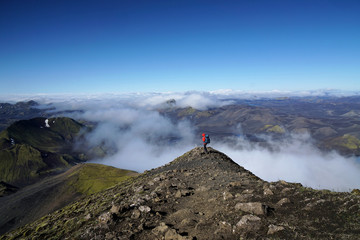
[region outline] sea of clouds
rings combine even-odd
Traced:
[[[329,96],[329,92],[301,92],[293,93],[276,91],[259,93],[253,93],[225,90],[211,92],[155,93],[111,94],[93,95],[39,95],[8,98],[7,101],[34,100],[40,103],[42,108],[51,108],[50,112],[63,114],[76,119],[80,119],[95,123],[95,128],[86,138],[86,144],[90,147],[102,146],[113,151],[107,157],[92,160],[95,162],[140,172],[163,165],[197,146],[202,146],[201,136],[196,136],[194,127],[190,121],[172,121],[159,113],[158,109],[169,106],[165,103],[171,99],[175,100],[177,107],[191,107],[201,110],[236,103],[236,99],[252,99],[261,97],[265,98],[287,96]],[[346,158],[334,152],[323,153],[317,149],[309,135],[293,135],[282,141],[275,141],[268,139],[271,148],[267,148],[251,143],[245,139],[233,137],[231,146],[225,141],[220,142],[212,141],[210,145],[226,154],[236,162],[264,180],[271,181],[283,180],[302,183],[303,185],[319,189],[328,189],[336,191],[348,191],[355,188],[360,188],[360,164],[355,157]],[[347,96],[343,93],[340,94],[335,91],[333,95]]]

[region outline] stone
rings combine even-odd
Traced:
[[[160,225],[156,227],[153,230],[152,228],[152,233],[156,235],[157,236],[165,235],[164,234],[167,230],[168,232],[169,227],[163,222],[161,223],[160,224]]]
[[[201,186],[195,190],[198,192],[205,192],[210,190],[210,188],[209,187]]]
[[[290,188],[285,188],[280,192],[283,194],[288,194],[294,189]]]
[[[144,188],[143,186],[140,186],[136,188],[133,190],[137,193],[141,192],[145,189]]]
[[[103,224],[106,224],[112,221],[112,214],[109,212],[108,212],[101,214],[98,218],[99,222]]]
[[[254,193],[254,190],[252,189],[247,189],[242,192],[244,194],[250,194]]]
[[[180,233],[179,235],[175,229],[169,229],[165,234],[165,238],[163,239],[168,240],[185,240],[189,239],[189,238],[185,236],[181,236]]]
[[[116,214],[120,212],[120,206],[116,205],[112,205],[112,208],[110,210],[111,213],[115,213]]]
[[[115,235],[111,232],[109,232],[105,234],[105,239],[111,239],[115,238]]]
[[[250,200],[251,200],[251,198],[255,195],[251,194],[243,194],[237,193],[235,196],[236,200],[242,202],[246,202]]]
[[[290,198],[283,198],[277,202],[277,205],[280,206],[284,205],[284,204],[292,202],[288,199]]]
[[[181,191],[182,190],[178,190],[175,195],[176,198],[180,198],[182,196]]]
[[[175,195],[176,198],[179,198],[183,196],[187,196],[191,195],[192,192],[189,190],[185,190],[185,189],[183,190],[178,190]]]
[[[288,186],[289,184],[289,183],[283,180],[279,180],[278,183],[280,183],[280,184]]]
[[[91,219],[92,216],[89,212],[85,217],[84,219],[87,220]]]
[[[197,221],[191,218],[187,218],[183,219],[180,223],[180,227],[184,228],[187,227],[195,227],[197,223]]]
[[[215,230],[214,234],[223,233],[232,233],[232,225],[229,223],[224,221],[220,221],[222,222],[219,222],[218,226],[220,226]]]
[[[247,231],[256,231],[260,229],[261,225],[261,218],[258,217],[253,215],[244,215],[236,225],[236,229],[239,229]]]
[[[230,192],[226,191],[224,192],[223,193],[223,199],[226,200],[233,199],[234,197]]]
[[[139,211],[141,212],[145,212],[146,213],[151,211],[151,208],[149,206],[145,206],[141,205],[143,206],[139,206]]]
[[[265,188],[264,190],[264,194],[265,196],[269,196],[274,195],[273,191],[269,188]]]
[[[271,235],[277,232],[282,231],[285,229],[283,226],[278,226],[271,224],[267,227],[269,228],[267,234],[270,235]]]
[[[235,206],[235,210],[240,210],[244,212],[251,213],[257,215],[266,215],[268,207],[265,205],[259,202],[251,202],[247,203],[237,203]]]
[[[241,185],[241,182],[230,182],[228,186],[231,187],[241,187],[242,183]]]
[[[141,213],[139,210],[135,209],[132,213],[131,218],[134,219],[138,219],[140,217]]]

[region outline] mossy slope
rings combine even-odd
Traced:
[[[75,138],[79,135],[80,131],[84,126],[70,118],[36,118],[29,120],[22,120],[14,123],[0,134],[0,180],[14,184],[23,184],[35,179],[44,174],[68,168],[71,163],[79,161],[78,153],[72,152],[72,145]]]
[[[120,169],[113,167],[102,165],[100,164],[89,163],[83,164],[81,170],[73,172],[69,175],[69,179],[66,183],[70,186],[77,192],[88,195],[101,191],[115,185],[120,182],[124,181],[132,176],[137,175],[137,173],[133,171]]]
[[[112,167],[99,164],[89,164],[85,163],[74,166],[67,171],[59,175],[49,177],[34,184],[21,189],[5,198],[0,198],[0,210],[2,217],[0,220],[0,234],[19,227],[36,220],[83,197],[102,191],[122,182],[138,174],[132,171],[119,169]],[[0,185],[0,190],[2,189]]]

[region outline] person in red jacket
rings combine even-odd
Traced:
[[[208,153],[206,145],[209,143],[210,143],[210,138],[208,134],[203,133],[202,135],[202,139],[204,146],[204,150],[207,155],[209,152]]]

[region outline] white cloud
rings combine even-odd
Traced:
[[[349,158],[341,156],[335,152],[324,153],[319,151],[313,144],[309,136],[299,135],[300,136],[293,135],[290,139],[286,139],[280,142],[269,142],[276,151],[271,151],[266,148],[260,147],[242,140],[240,140],[236,148],[228,146],[230,145],[220,144],[217,148],[225,153],[236,162],[252,172],[259,177],[267,181],[274,181],[283,180],[291,182],[298,182],[306,186],[318,189],[328,189],[336,191],[348,191],[352,189],[360,187],[360,166],[355,157]],[[240,150],[239,146],[244,146]]]

